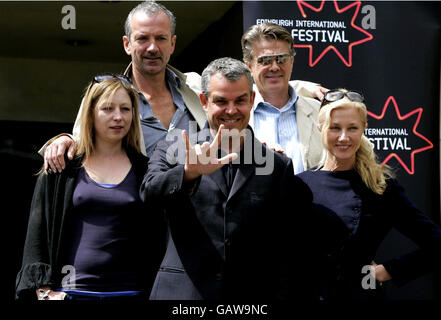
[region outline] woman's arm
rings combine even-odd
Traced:
[[[416,278],[441,266],[441,232],[440,227],[433,222],[429,217],[417,208],[408,198],[405,193],[403,188],[394,181],[390,181],[385,194],[389,209],[392,226],[419,246],[420,249],[398,257],[384,263],[384,267],[397,285],[402,285]]]
[[[47,208],[46,197],[45,197],[48,175],[42,173],[38,178],[35,188],[31,206],[26,238],[23,252],[22,267],[17,276],[16,283],[16,299],[22,298],[33,295],[35,289],[49,285],[51,276],[51,268],[49,263],[48,250],[48,245],[46,241],[46,221],[44,212]]]

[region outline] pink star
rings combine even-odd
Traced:
[[[334,45],[330,45],[326,47],[320,55],[314,60],[313,57],[313,44],[295,44],[294,47],[299,48],[309,48],[309,65],[312,67],[316,65],[323,57],[327,52],[333,50],[341,60],[347,67],[352,67],[352,48],[355,46],[371,40],[373,39],[373,36],[369,33],[355,24],[355,20],[358,14],[361,5],[361,1],[357,1],[350,4],[343,8],[339,8],[337,1],[333,0],[334,6],[337,13],[340,14],[354,7],[355,7],[354,13],[351,20],[350,25],[355,29],[361,32],[367,36],[360,40],[352,42],[348,45],[348,55],[347,53],[348,58],[346,59]],[[304,1],[297,1],[298,6],[301,13],[304,18],[308,17],[303,7],[305,7],[315,12],[321,12],[326,2],[330,3],[328,1],[322,0],[320,6],[317,8],[308,3]]]
[[[367,111],[367,114],[375,119],[379,120],[383,119],[389,106],[391,105],[394,107],[396,115],[399,120],[404,120],[410,117],[415,114],[417,114],[417,118],[413,126],[412,130],[413,134],[426,141],[428,145],[421,148],[416,149],[412,150],[410,155],[411,163],[411,168],[409,169],[399,155],[395,153],[390,153],[381,163],[386,164],[391,158],[395,157],[398,161],[408,173],[412,175],[415,173],[415,169],[414,158],[415,154],[422,152],[429,149],[433,148],[433,143],[424,136],[417,132],[417,128],[420,121],[423,110],[423,108],[418,108],[403,116],[401,115],[396,101],[394,97],[390,96],[386,101],[383,108],[381,115],[376,115],[369,111]]]

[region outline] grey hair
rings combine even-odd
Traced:
[[[164,12],[168,17],[170,21],[171,36],[175,36],[176,23],[176,19],[173,13],[164,6],[154,1],[144,1],[132,9],[128,15],[125,22],[124,28],[125,34],[130,42],[130,38],[132,30],[131,25],[131,21],[133,16],[136,12],[141,11],[149,16],[155,16],[160,11]]]
[[[250,92],[254,91],[253,90],[253,79],[249,68],[242,62],[238,60],[231,58],[227,57],[223,57],[215,60],[210,63],[204,70],[201,77],[201,88],[203,94],[207,99],[210,92],[209,84],[211,77],[215,74],[221,75],[230,81],[236,81],[245,75],[247,79],[249,84]]]
[[[263,39],[270,40],[281,40],[287,42],[289,46],[291,55],[294,56],[295,52],[293,45],[294,45],[294,41],[291,35],[288,30],[283,27],[273,23],[263,23],[263,24],[251,26],[243,35],[241,39],[241,43],[243,56],[243,60],[250,64],[253,58],[252,51],[252,47],[254,43]]]

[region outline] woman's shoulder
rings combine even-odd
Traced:
[[[82,167],[82,165],[83,155],[75,155],[72,160],[65,156],[65,163],[66,164],[65,169],[60,172],[55,172],[50,169],[46,170],[45,172],[43,168],[39,173],[39,177],[42,179],[50,180],[55,179],[59,179],[60,177],[67,176],[77,173],[75,172]]]
[[[127,150],[127,155],[132,165],[135,170],[135,173],[140,172],[140,174],[144,174],[147,171],[149,158],[141,153],[136,151],[137,150],[129,150],[131,149]]]
[[[386,180],[387,186],[384,195],[386,196],[392,194],[396,194],[403,193],[404,191],[404,187],[399,183],[397,179],[394,178],[390,178]]]
[[[302,180],[307,184],[314,183],[314,181],[319,181],[317,180],[322,179],[322,173],[324,172],[316,168],[312,168],[312,169],[307,170],[300,173],[296,175],[296,176]]]
[[[131,161],[137,161],[141,162],[148,161],[149,159],[147,156],[136,150],[132,148],[130,148],[126,150],[127,155]]]

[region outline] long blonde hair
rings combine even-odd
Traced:
[[[116,77],[113,77],[97,83],[97,82],[90,83],[86,90],[83,101],[80,117],[80,131],[81,133],[77,143],[76,156],[84,155],[83,161],[87,160],[94,151],[94,129],[93,124],[94,110],[98,101],[103,97],[107,97],[110,102],[116,91],[122,88],[126,91],[130,98],[133,112],[131,125],[127,134],[123,139],[122,146],[126,151],[129,147],[140,153],[141,153],[140,138],[141,135],[139,123],[138,100],[138,95],[135,89],[127,82]]]
[[[359,148],[356,153],[354,169],[358,172],[366,186],[375,193],[380,195],[383,194],[387,186],[386,180],[394,176],[390,167],[384,164],[380,164],[374,151],[371,143],[363,133],[362,135]],[[346,97],[327,104],[322,107],[319,112],[319,127],[321,128],[322,142],[325,148],[327,148],[326,137],[326,133],[331,123],[331,112],[337,108],[348,107],[352,107],[358,109],[363,127],[363,132],[367,126],[367,113],[366,104],[359,102],[354,102],[350,100]],[[326,159],[324,159],[322,165],[325,163]]]

